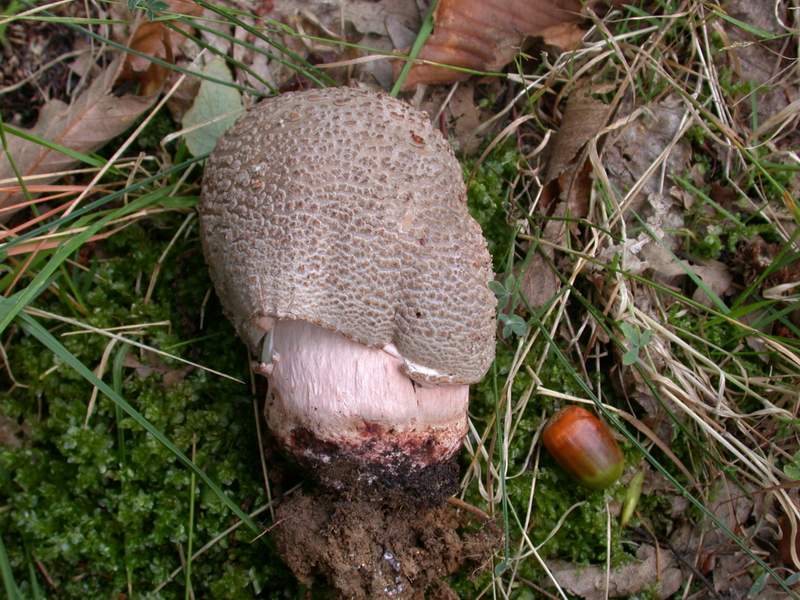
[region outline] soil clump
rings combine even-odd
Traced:
[[[354,599],[392,599],[458,598],[444,580],[467,565],[477,571],[489,567],[491,554],[501,541],[501,531],[492,519],[447,503],[434,506],[421,505],[402,493],[390,495],[381,500],[346,497],[322,491],[310,491],[291,496],[278,507],[273,535],[281,556],[299,580],[307,585],[323,583],[331,589],[331,597]]]

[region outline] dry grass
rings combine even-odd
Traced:
[[[465,446],[470,461],[462,482],[462,498],[480,498],[481,509],[504,520],[508,537],[484,597],[511,598],[526,586],[543,596],[568,598],[541,551],[584,502],[571,504],[542,540],[530,535],[537,518],[535,496],[542,458],[538,439],[548,411],[533,415],[540,425],[531,433],[522,426],[540,406],[573,402],[595,406],[623,435],[629,455],[643,461],[629,466],[629,475],[650,462],[649,478],[672,485],[671,498],[689,498],[703,527],[716,526],[746,555],[752,573],[769,572],[775,582],[800,569],[800,559],[791,545],[791,565],[779,565],[774,547],[781,515],[794,537],[800,522],[795,482],[782,470],[798,449],[797,421],[800,347],[796,330],[776,327],[796,315],[800,270],[785,262],[791,280],[763,285],[776,270],[768,266],[748,281],[714,293],[676,233],[651,218],[653,193],[688,215],[687,195],[695,208],[702,202],[677,181],[669,160],[691,134],[705,141],[694,147],[689,170],[698,164],[714,166],[698,179],[734,191],[737,213],[755,221],[789,260],[797,256],[797,148],[788,144],[797,131],[798,101],[794,99],[760,123],[757,118],[759,94],[743,92],[730,77],[744,74],[740,50],[768,43],[760,30],[743,31],[754,38],[747,42],[717,2],[647,2],[649,13],[618,9],[595,21],[579,49],[525,63],[531,69],[510,74],[500,82],[508,100],[479,126],[488,141],[472,172],[501,145],[513,139],[522,156],[508,206],[517,233],[510,264],[528,265],[533,256],[555,274],[558,290],[544,306],[529,306],[517,296],[517,312],[527,320],[526,334],[500,342],[514,354],[509,370],[496,381],[494,416],[474,418]],[[23,201],[15,209],[47,202],[48,211],[0,230],[12,279],[4,291],[6,297],[21,291],[15,312],[5,312],[4,328],[20,313],[73,326],[72,334],[90,332],[110,339],[94,370],[101,380],[116,342],[174,358],[223,377],[229,376],[133,339],[164,323],[146,323],[105,330],[33,306],[41,290],[65,295],[78,308],[81,300],[48,278],[80,245],[103,240],[129,226],[173,210],[186,215],[172,241],[190,230],[194,214],[167,202],[117,214],[98,205],[95,219],[69,220],[70,214],[97,199],[127,202],[178,173],[162,199],[197,193],[195,161],[174,167],[167,144],[187,131],[172,132],[160,147],[136,156],[130,146],[180,87],[185,71],[101,166],[52,173],[57,177],[70,176],[81,185],[41,185],[44,174],[0,181],[0,187],[49,195]],[[590,181],[581,215],[573,216],[546,180],[548,145],[562,126],[567,99],[578,89],[588,89],[607,104],[608,116],[582,146],[573,164],[587,165]],[[622,131],[648,122],[668,98],[674,102],[676,127],[655,158],[636,170],[623,190],[619,174],[608,170],[607,153]],[[728,520],[713,509],[721,479],[759,502],[754,514],[761,526],[732,529]],[[799,43],[797,2],[774,3],[789,15],[769,49],[795,57]],[[665,276],[658,265],[642,268],[632,247],[659,247],[686,274]],[[612,530],[621,535],[615,516],[618,497],[603,498],[607,536],[606,592],[612,575]],[[798,61],[789,59],[772,73],[768,86],[798,88]],[[632,329],[651,335],[632,364],[622,363]],[[677,596],[700,599],[710,591],[689,571]],[[143,286],[145,304],[151,298],[173,242],[169,243]],[[534,560],[553,584],[530,584],[519,572]],[[529,486],[528,503],[514,505],[506,486],[519,480]],[[572,380],[568,390],[547,387],[554,364]],[[322,66],[350,67],[384,58],[372,53]],[[696,571],[703,571],[702,539],[688,559]],[[194,553],[195,559],[239,525],[234,525]],[[523,438],[528,449],[523,460],[511,456]],[[25,11],[28,16],[46,12],[64,1]],[[316,35],[308,43],[334,45],[335,40]],[[455,84],[437,110],[441,115],[459,84]],[[776,534],[767,544],[756,537],[766,529]],[[67,241],[75,243],[68,253],[52,254]],[[674,437],[665,440],[659,427],[666,423]],[[639,514],[643,528],[649,529],[649,514]],[[787,166],[796,172],[793,182],[784,177]],[[737,266],[732,252],[727,259],[729,271]],[[714,217],[733,225],[723,210]],[[271,501],[250,516],[273,509]],[[704,293],[705,300],[686,291],[695,288]],[[725,340],[701,332],[724,332]],[[96,386],[87,413],[88,421],[97,392]],[[267,464],[261,465],[268,490]]]

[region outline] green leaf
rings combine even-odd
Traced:
[[[195,128],[185,134],[186,144],[192,155],[196,156],[210,152],[214,149],[220,136],[231,127],[243,110],[240,91],[231,86],[204,79],[201,83],[198,93],[191,108],[184,115],[182,123],[184,128]],[[202,69],[202,73],[217,80],[234,83],[230,70],[223,59],[215,57]]]
[[[620,329],[622,330],[623,334],[628,341],[632,342],[637,341],[639,337],[639,333],[637,329],[633,326],[626,322],[620,323]]]
[[[495,280],[491,280],[488,284],[489,289],[494,292],[496,296],[500,296],[507,293],[505,286],[501,283]]]
[[[510,315],[501,314],[498,318],[504,325],[503,332],[503,337],[507,337],[511,332],[520,337],[522,337],[526,335],[528,327],[526,321],[516,314]]]
[[[766,585],[767,581],[768,573],[764,572],[755,580],[753,584],[748,593],[748,598],[756,598],[764,589]]]
[[[639,356],[639,347],[637,346],[632,347],[624,354],[622,359],[623,365],[628,366],[635,364],[638,360]]]
[[[503,575],[502,574],[509,568],[509,564],[506,560],[502,560],[501,562],[497,564],[494,570],[494,574],[497,576]]]
[[[800,480],[800,450],[794,456],[792,461],[785,464],[783,468],[784,474],[791,479],[796,480]]]
[[[488,283],[489,288],[495,295],[498,300],[499,307],[502,307],[506,305],[511,295],[509,291],[502,283],[493,280]]]
[[[631,480],[626,490],[626,494],[624,499],[620,523],[620,527],[626,527],[638,504],[641,494],[644,481],[644,471],[638,471]]]

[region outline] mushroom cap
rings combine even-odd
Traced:
[[[405,361],[407,375],[421,382],[472,383],[484,376],[494,357],[496,299],[486,284],[492,279],[491,262],[479,225],[469,216],[461,168],[445,138],[431,126],[428,116],[385,94],[348,87],[286,93],[260,103],[243,116],[219,141],[206,166],[200,208],[202,240],[206,259],[225,313],[256,355],[265,332],[278,320],[303,320],[339,333],[369,347],[381,348],[393,344]]]

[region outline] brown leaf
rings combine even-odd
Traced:
[[[129,48],[170,63],[174,62],[180,45],[186,38],[180,33],[169,28],[159,21],[142,21],[135,29],[128,43]],[[119,82],[134,80],[140,84],[140,94],[146,96],[157,93],[162,87],[169,73],[169,68],[153,62],[144,57],[133,54],[127,54],[120,73]],[[187,0],[169,0],[167,4],[172,12],[196,16],[202,14],[202,7],[195,3]],[[174,26],[186,32],[190,29],[188,25],[179,21],[171,21]]]
[[[663,172],[679,174],[687,171],[691,156],[691,144],[683,139],[671,146],[673,139],[681,128],[686,110],[681,99],[675,96],[670,96],[658,102],[644,107],[642,111],[632,122],[628,123],[612,136],[603,153],[603,163],[607,170],[612,183],[621,193],[626,193],[651,166],[662,153],[669,148],[669,152],[664,165],[657,169],[644,182],[640,192],[633,200],[630,208],[639,211],[646,202],[648,194],[660,192]]]
[[[19,448],[23,443],[24,439],[30,432],[27,424],[18,424],[16,420],[0,414],[0,447],[3,446],[10,448]]]
[[[592,97],[588,90],[584,88],[579,88],[569,96],[559,130],[548,147],[549,153],[545,178],[545,183],[549,183],[568,169],[572,170],[576,166],[574,162],[579,152],[606,124],[611,107]]]
[[[623,244],[607,246],[602,252],[602,260],[611,260],[615,254],[621,253],[626,271],[637,274],[650,270],[658,281],[668,284],[677,283],[676,279],[684,277],[685,273],[674,257],[680,243],[676,233],[684,227],[684,208],[667,187],[670,174],[686,173],[691,160],[691,143],[678,136],[686,127],[682,102],[678,97],[667,97],[662,100],[644,107],[626,117],[627,121],[606,140],[601,160],[612,187],[619,194],[620,200],[637,186],[636,193],[626,200],[625,215],[629,223],[636,224],[635,212],[646,222],[649,229],[659,241],[654,241],[647,232],[642,232],[635,238],[628,238]],[[629,112],[629,107],[622,106],[621,113]]]
[[[738,79],[751,82],[759,86],[753,93],[755,98],[745,97],[738,104],[740,114],[739,123],[748,128],[752,122],[751,107],[756,105],[758,129],[770,129],[786,118],[779,118],[770,124],[771,118],[778,115],[792,103],[800,101],[800,89],[795,69],[792,64],[792,52],[784,39],[764,40],[729,21],[723,21],[723,27],[729,39],[728,54]],[[749,0],[729,0],[723,5],[727,14],[738,21],[751,25],[765,32],[779,36],[784,36],[791,33],[782,27],[778,17],[786,24],[791,21],[785,5],[768,2],[753,2]],[[784,130],[788,136],[785,143],[795,146],[800,138],[797,133],[798,111],[793,109],[795,127],[789,125]],[[791,114],[782,116],[791,118]]]
[[[328,29],[341,33],[341,23],[351,23],[356,31],[363,34],[389,35],[389,27],[399,23],[406,28],[416,30],[419,26],[419,12],[415,0],[348,0],[344,2],[325,0],[274,0],[274,10],[269,16],[276,19],[287,18],[304,14],[311,15]]]
[[[531,309],[535,310],[547,304],[556,294],[560,288],[560,281],[547,260],[537,252],[522,272],[517,274],[520,282],[520,292]],[[551,248],[542,249],[552,261],[553,253]]]
[[[546,44],[562,50],[572,50],[579,47],[584,35],[586,34],[586,30],[579,24],[574,22],[567,22],[558,24],[548,28],[541,32],[540,36]]]
[[[456,150],[466,155],[472,155],[479,147],[483,137],[476,132],[481,123],[481,112],[475,100],[475,87],[468,84],[461,84],[452,95],[444,113],[448,130],[457,141]]]
[[[551,186],[550,193],[551,197],[557,197],[566,202],[569,216],[573,218],[584,218],[588,211],[589,195],[592,187],[591,166],[587,160],[579,154],[586,144],[599,133],[606,124],[611,112],[611,107],[592,97],[588,89],[580,88],[572,93],[567,101],[561,126],[548,147],[549,154],[545,176],[545,185]]]
[[[605,593],[606,585],[606,565],[577,565],[561,561],[550,561],[548,565],[559,584],[569,592],[587,600],[602,600],[607,597],[613,598],[630,596],[651,588],[655,587],[655,598],[668,598],[679,589],[683,581],[682,573],[677,567],[675,559],[671,553],[646,544],[639,547],[637,554],[637,561],[611,570],[608,583],[608,597]]]
[[[710,260],[702,264],[693,266],[693,269],[696,274],[703,282],[716,296],[721,297],[729,292],[733,282],[733,278],[726,264],[719,261]],[[713,306],[713,301],[699,285],[692,296],[694,300],[710,307]]]
[[[566,26],[584,20],[582,0],[440,0],[434,16],[434,30],[419,54],[420,59],[482,71],[497,71],[513,59],[526,36],[546,36],[550,44],[562,42],[572,45],[577,31]],[[423,64],[413,66],[404,85],[404,89],[411,89],[419,83],[449,83],[467,78],[468,74],[437,66]],[[398,62],[398,71],[402,64]]]
[[[415,0],[382,0],[352,1],[343,2],[341,8],[344,20],[352,23],[356,30],[362,33],[371,33],[381,35],[390,35],[390,29],[399,25],[406,29],[415,30],[419,25],[419,13]]]
[[[179,368],[172,368],[165,364],[156,354],[149,352],[145,352],[143,356],[145,362],[142,362],[132,354],[126,354],[124,361],[124,366],[135,369],[138,377],[143,379],[155,373],[160,374],[163,382],[165,386],[169,387],[181,382],[195,368],[191,365],[185,365]]]
[[[41,108],[37,123],[30,133],[49,141],[83,153],[89,153],[99,148],[109,140],[125,131],[154,101],[156,97],[142,97],[129,95],[118,97],[112,94],[111,90],[120,66],[120,59],[116,59],[98,78],[69,105],[57,100],[51,100]],[[69,156],[15,136],[7,135],[8,149],[19,172],[24,176],[57,172],[70,168],[76,161]],[[15,176],[6,153],[0,150],[0,179],[9,179]],[[21,193],[0,192],[0,208],[21,201]],[[9,212],[0,213],[0,222],[6,219],[13,213]],[[43,183],[51,181],[57,177],[48,177],[37,181]]]

